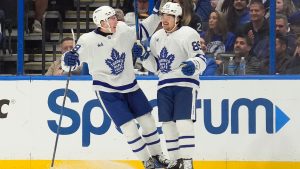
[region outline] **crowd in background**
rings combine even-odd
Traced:
[[[203,75],[250,75],[269,74],[269,61],[270,55],[269,40],[269,18],[270,14],[269,7],[269,0],[201,0],[195,1],[173,0],[169,0],[180,4],[183,8],[182,25],[186,25],[192,27],[201,35],[202,49],[206,54],[208,69]],[[300,15],[299,0],[276,0],[276,47],[275,51],[276,57],[276,74],[300,74],[300,56],[299,52],[300,32]],[[231,57],[234,62],[233,73],[228,74],[228,64]],[[246,65],[240,67],[241,58],[245,59]],[[242,68],[246,70],[243,71],[239,70]]]

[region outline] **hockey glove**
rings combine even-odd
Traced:
[[[77,53],[73,51],[69,51],[65,53],[64,54],[64,62],[66,66],[73,66],[80,65],[79,57],[78,53]]]
[[[161,0],[157,0],[157,1],[153,9],[153,14],[157,14],[158,16],[160,7],[161,3]]]
[[[135,42],[137,43],[134,43],[134,45],[132,49],[133,56],[134,58],[138,58],[142,61],[146,60],[149,56],[149,52],[147,51],[146,50],[144,46],[139,42]]]
[[[182,62],[183,66],[181,70],[183,74],[187,76],[192,76],[195,72],[195,68],[196,70],[195,64],[191,61],[184,61],[186,62]]]

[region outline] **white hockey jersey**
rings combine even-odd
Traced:
[[[91,32],[82,35],[79,39],[77,44],[74,49],[79,54],[79,58],[81,62],[86,62],[89,67],[89,72],[92,76],[94,89],[107,92],[115,92],[126,93],[134,91],[139,89],[135,76],[133,66],[132,52],[132,48],[136,40],[136,36],[135,27],[130,27],[123,22],[118,22],[116,30],[114,34],[106,36],[102,36],[97,29]],[[160,21],[159,15],[152,15],[145,19],[142,24],[151,36],[156,29]]]
[[[171,33],[166,33],[164,29],[161,29],[155,33],[152,37],[150,42],[151,56],[143,62],[144,67],[150,71],[157,73],[159,77],[158,89],[163,87],[170,86],[181,86],[195,88],[199,88],[199,74],[205,70],[206,66],[206,60],[200,46],[199,39],[200,41],[200,35],[193,29],[187,26],[184,26],[179,29]],[[190,60],[196,63],[196,69],[195,73],[191,76],[187,76],[182,73],[182,62],[186,61]]]

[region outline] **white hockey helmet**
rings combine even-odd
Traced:
[[[106,20],[110,17],[115,15],[116,14],[114,9],[112,7],[108,6],[102,6],[98,8],[93,12],[93,22],[99,27],[101,26],[100,21],[105,20]]]
[[[177,17],[182,15],[182,9],[179,3],[167,2],[162,8],[160,12],[164,14],[175,15],[173,16]]]

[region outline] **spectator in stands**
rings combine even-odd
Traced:
[[[235,35],[238,31],[238,29],[240,26],[250,22],[250,15],[249,10],[247,6],[249,4],[249,0],[233,0],[231,6],[232,10],[229,10],[227,13],[226,17],[228,28],[229,31],[235,33]]]
[[[287,39],[286,37],[281,35],[277,35],[276,38],[276,49],[275,47],[276,55],[276,73],[279,74],[286,74],[286,70],[288,66],[288,63],[291,58],[291,55],[288,55],[286,51],[287,51]]]
[[[300,0],[293,0],[293,2],[297,10],[298,9],[299,11],[300,5]]]
[[[221,0],[223,1],[219,1],[218,5],[217,3],[217,7],[216,9],[220,12],[226,14],[227,14],[228,11],[233,9],[233,6],[232,5],[234,0]]]
[[[210,53],[214,54],[215,56],[219,53],[229,52],[233,50],[233,48],[235,40],[235,35],[227,30],[226,22],[219,12],[215,11],[213,11],[210,15],[209,19],[208,30],[200,35],[203,37],[207,43],[207,52]]]
[[[1,46],[3,35],[2,31],[5,30],[3,28],[5,27],[3,26],[5,21],[5,16],[4,11],[0,9],[0,49],[2,49],[2,44]]]
[[[233,58],[235,62],[236,68],[234,73],[238,75],[242,73],[240,72],[239,71],[239,67],[240,61],[243,56],[246,61],[246,74],[260,74],[260,60],[256,57],[250,55],[250,51],[252,47],[252,43],[248,36],[246,35],[237,35],[234,46],[234,53]],[[217,57],[217,61],[218,65],[217,74],[221,75],[223,74],[227,74],[228,59]]]
[[[286,74],[300,74],[300,37],[299,37],[296,42],[297,46],[293,57],[290,61],[286,71]]]
[[[286,36],[287,40],[287,51],[290,56],[292,56],[293,55],[296,48],[296,39],[297,39],[296,35],[292,32],[290,30],[287,18],[285,15],[276,13],[276,34],[280,34],[281,35]]]
[[[276,74],[286,74],[286,70],[288,69],[290,62],[291,58],[292,60],[291,56],[288,55],[286,51],[287,49],[287,44],[286,46],[287,41],[286,37],[279,34],[279,36],[277,33],[276,38],[276,46],[275,50],[276,58],[276,71],[275,69]],[[267,57],[261,60],[261,62],[260,67],[261,65],[261,74],[268,74],[269,68],[269,57]]]
[[[252,47],[252,42],[247,35],[238,35],[235,42],[234,49],[234,53],[237,59],[239,64],[241,58],[244,57],[246,61],[246,74],[249,75],[260,74],[260,68],[259,70],[260,64],[260,59],[254,56],[251,56],[250,52]]]
[[[294,5],[292,1],[290,0],[276,0],[276,13],[280,13],[286,15],[288,17],[295,12],[296,12],[295,6]]]
[[[123,3],[122,9],[125,15],[126,14],[130,12],[133,12],[134,10],[134,0],[124,0]],[[159,0],[154,0],[154,4],[155,3]]]
[[[212,10],[211,7],[210,0],[197,0],[195,12],[200,16],[203,22],[208,22],[209,18],[209,16]]]
[[[300,24],[300,11],[297,9],[296,8],[294,4],[294,1],[290,0],[277,0],[276,3],[276,12],[287,16],[288,20],[289,23],[293,26],[297,24]]]
[[[64,75],[68,74],[68,72],[64,72],[61,65],[61,60],[60,56],[57,60],[52,63],[48,69],[48,70],[45,75],[50,76],[55,76]],[[60,46],[62,54],[66,52],[71,50],[73,48],[74,40],[72,38],[68,37],[62,39]],[[71,72],[73,76],[74,75],[79,75],[81,71],[81,66],[79,66],[76,70]]]
[[[219,1],[220,0],[210,0],[211,7],[213,11],[216,10],[217,5]]]
[[[300,38],[299,36],[296,42],[297,47],[296,48],[294,55],[294,57],[300,57]]]
[[[250,12],[251,22],[248,23],[242,26],[243,27],[239,30],[239,34],[241,34],[248,35],[251,40],[253,45],[251,51],[251,55],[259,57],[265,57],[269,55],[267,50],[268,46],[269,23],[268,22],[265,18],[265,13],[266,11],[264,5],[261,0],[251,0],[250,5]]]
[[[32,31],[36,33],[41,33],[42,31],[41,23],[42,21],[43,15],[47,9],[48,7],[48,0],[35,0],[35,14],[34,21],[32,27]]]
[[[199,39],[201,50],[205,53],[206,63],[206,68],[204,72],[203,71],[202,76],[211,76],[216,75],[216,70],[218,66],[217,67],[216,61],[214,57],[210,55],[206,55],[206,52],[207,48],[206,43],[204,39],[200,37],[200,41]]]
[[[123,11],[120,9],[115,9],[117,20],[120,21],[125,22],[124,15]]]
[[[139,0],[137,1],[138,7],[138,9],[139,19],[142,20],[148,17],[149,16],[148,11],[149,5],[149,1],[147,0]],[[131,12],[126,13],[124,18],[127,25],[131,26],[135,25],[135,15],[134,10]],[[134,6],[134,1],[131,1],[132,7]]]
[[[179,3],[181,7],[183,10],[182,18],[181,21],[181,25],[184,26],[189,26],[196,30],[198,33],[202,33],[203,31],[202,25],[203,26],[201,17],[195,13],[193,7],[194,9],[194,4],[192,0],[168,0],[171,2]]]

